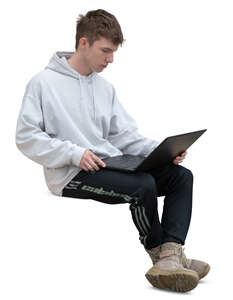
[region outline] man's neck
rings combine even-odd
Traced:
[[[76,53],[74,53],[68,60],[67,58],[68,64],[69,62],[70,67],[77,71],[80,75],[85,76],[91,75],[92,71],[90,71],[90,68],[88,68],[80,56]]]

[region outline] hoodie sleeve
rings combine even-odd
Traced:
[[[30,81],[27,86],[23,99],[17,122],[15,139],[17,148],[26,156],[30,159],[48,168],[60,168],[69,165],[79,166],[82,156],[86,149],[78,146],[72,143],[68,140],[62,141],[56,138],[52,138],[45,132],[44,127],[43,114],[42,110],[40,93],[38,84],[36,84]]]
[[[159,142],[149,138],[142,136],[138,131],[137,125],[135,120],[130,116],[119,101],[116,94],[115,88],[113,86],[112,114],[111,116],[110,129],[108,137],[109,142],[111,143],[125,154],[138,155],[146,157],[149,153],[159,145]]]

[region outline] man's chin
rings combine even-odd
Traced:
[[[100,65],[100,66],[96,68],[95,72],[99,73],[103,71],[105,68],[105,67]]]

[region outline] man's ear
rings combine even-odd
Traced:
[[[79,40],[79,45],[81,48],[89,46],[90,48],[88,38],[86,37],[81,37]]]

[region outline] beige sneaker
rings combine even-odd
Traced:
[[[159,260],[159,257],[161,249],[161,245],[158,246],[151,249],[145,249],[146,251],[149,255],[152,261],[153,265]]]
[[[185,255],[184,250],[186,248],[181,248],[182,254],[182,261],[183,267],[197,272],[199,277],[199,280],[206,276],[208,273],[210,269],[210,267],[208,263],[199,260],[193,259],[187,259]],[[161,244],[160,246],[153,248],[149,250],[148,249],[146,250],[150,256],[150,257],[152,261],[153,265],[158,261],[159,257],[160,250],[161,248]]]
[[[199,276],[199,280],[201,279],[207,275],[210,269],[210,265],[207,263],[199,260],[193,259],[187,259],[184,253],[184,249],[182,249],[182,263],[185,268],[193,270],[197,272]]]
[[[151,267],[145,275],[149,282],[155,287],[180,292],[185,292],[189,291],[193,289],[197,286],[199,280],[199,276],[195,271],[188,269],[184,268],[182,264],[182,248],[180,244],[174,243],[165,243],[160,246],[156,247],[155,254],[160,249],[159,258],[152,268]]]

